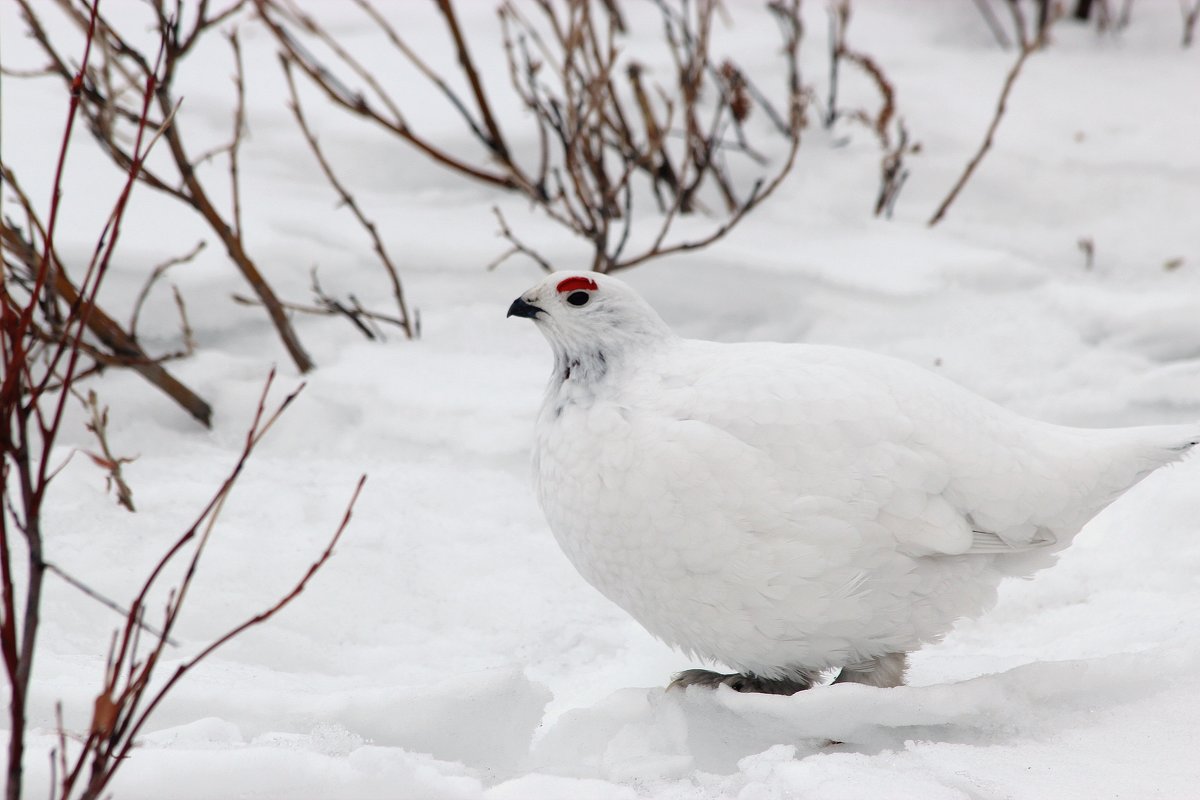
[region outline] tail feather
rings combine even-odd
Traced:
[[[1200,442],[1200,424],[1186,424],[1115,429],[1110,432],[1117,445],[1130,448],[1136,455],[1149,462],[1160,465],[1177,460]]]
[[[1094,515],[1126,491],[1163,466],[1181,459],[1200,442],[1200,424],[1187,424],[1114,429],[1106,432],[1099,444],[1099,450],[1092,456],[1098,459],[1100,470],[1096,487]]]
[[[982,530],[997,534],[1005,544],[1023,549],[1059,550],[1066,546],[1085,523],[1135,485],[1166,464],[1179,460],[1200,442],[1200,425],[1191,424],[1096,430],[1092,429],[1057,429],[1057,435],[1046,438],[1048,473],[1057,489],[1042,494],[1050,500],[1015,527],[986,527]],[[985,535],[974,541],[974,551],[983,552],[1000,547]]]

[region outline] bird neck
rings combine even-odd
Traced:
[[[555,370],[552,385],[578,387],[598,387],[626,370],[646,361],[662,348],[671,346],[678,339],[667,325],[648,306],[641,313],[623,318],[615,318],[600,337],[577,335],[570,331],[563,331],[547,337],[555,356]]]
[[[610,372],[609,358],[602,348],[578,350],[562,350],[555,353],[555,381],[560,384],[573,382],[577,385],[599,384]]]
[[[634,371],[646,365],[656,363],[665,348],[670,348],[678,339],[667,330],[665,334],[653,338],[611,337],[603,342],[574,342],[554,347],[555,364],[551,382],[552,391],[562,390],[572,394],[579,392],[586,394],[604,393],[605,387],[615,386]]]

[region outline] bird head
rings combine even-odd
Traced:
[[[554,272],[524,293],[511,304],[506,315],[533,319],[554,351],[560,368],[569,377],[573,370],[577,377],[582,371],[593,375],[604,374],[604,366],[637,348],[671,340],[675,336],[654,310],[625,283],[609,276],[590,272]]]

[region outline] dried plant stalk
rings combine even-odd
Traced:
[[[379,234],[375,223],[366,216],[354,197],[335,173],[303,111],[293,78],[291,62],[285,58],[281,58],[290,98],[289,107],[311,151],[318,162],[322,171],[342,202],[352,213],[371,239],[373,248],[388,277],[399,314],[399,324],[408,339],[415,339],[415,331],[398,271]],[[330,301],[327,306],[347,316],[370,338],[376,338],[362,323],[358,311],[366,312],[360,308],[352,312],[334,301]],[[328,299],[319,289],[314,273],[315,294],[320,298]]]
[[[845,118],[862,124],[869,128],[878,140],[883,151],[880,167],[880,185],[874,206],[874,216],[890,216],[895,203],[908,175],[904,159],[908,155],[919,151],[919,145],[909,142],[909,134],[902,118],[898,115],[895,88],[877,61],[866,54],[851,48],[847,42],[847,34],[852,16],[851,0],[839,0],[829,8],[830,32],[830,80],[825,125],[830,128],[840,119]],[[847,111],[838,108],[838,80],[843,60],[855,66],[868,78],[879,92],[881,104],[877,112],[873,114],[861,109]]]
[[[144,89],[124,185],[116,200],[72,301],[46,314],[45,307],[57,305],[57,270],[53,244],[62,201],[62,178],[81,101],[79,91],[71,93],[58,155],[41,252],[23,286],[9,270],[7,253],[0,292],[0,466],[3,476],[0,521],[0,646],[9,686],[9,735],[5,790],[8,800],[21,798],[28,697],[41,618],[42,590],[47,569],[44,553],[43,511],[47,490],[55,473],[49,460],[63,420],[66,403],[86,350],[81,346],[90,318],[95,317],[95,299],[117,244],[129,196],[155,136],[147,115],[155,84],[153,69]],[[82,85],[96,35],[98,14],[95,5],[89,14],[80,67],[74,74],[73,86]],[[18,583],[14,562],[23,546],[26,559],[23,585]],[[58,328],[53,337],[40,337],[37,322],[39,316]]]
[[[628,268],[662,256],[703,247],[719,239],[775,191],[789,171],[798,150],[808,96],[799,79],[798,54],[802,31],[799,0],[776,0],[767,5],[783,33],[787,81],[781,93],[787,112],[781,114],[732,60],[716,61],[709,51],[718,0],[678,3],[656,0],[663,36],[676,72],[666,86],[648,87],[640,67],[617,44],[628,23],[617,3],[541,0],[531,5],[532,17],[514,2],[501,2],[498,12],[511,91],[527,111],[536,149],[527,159],[514,152],[493,105],[470,39],[451,0],[435,2],[458,67],[457,83],[430,66],[371,0],[352,0],[378,28],[399,55],[439,92],[481,147],[483,156],[475,160],[451,152],[423,133],[382,81],[306,8],[291,0],[254,0],[261,19],[275,35],[288,74],[297,69],[335,105],[391,133],[432,160],[469,179],[524,196],[545,215],[586,242],[592,253],[591,268],[604,272]],[[739,154],[761,165],[764,160],[749,143],[744,120],[758,108],[786,140],[786,152],[773,169],[738,185],[726,163]],[[715,195],[725,210],[708,234],[689,241],[669,236],[678,217],[703,209],[702,191]],[[656,230],[632,253],[632,229],[645,188],[662,213]],[[499,214],[501,234],[511,246],[495,263],[520,252],[549,270],[550,262],[517,236]],[[319,44],[331,56],[319,59],[306,42]]]
[[[129,126],[137,124],[138,114],[126,101],[126,85],[156,79],[152,99],[169,155],[169,168],[173,174],[141,168],[137,180],[191,207],[214,233],[267,312],[283,344],[300,373],[315,367],[297,336],[281,302],[247,250],[242,230],[238,155],[244,128],[244,83],[242,79],[240,49],[236,35],[230,36],[236,70],[233,130],[229,143],[193,159],[176,112],[178,104],[172,88],[179,67],[202,37],[238,13],[249,0],[238,0],[215,10],[207,0],[199,3],[193,16],[185,20],[181,6],[173,11],[160,1],[144,5],[164,44],[161,65],[157,73],[153,60],[133,43],[138,23],[129,15],[121,15],[124,28],[97,14],[95,28],[96,52],[100,62],[75,83],[75,74],[38,15],[43,6],[28,0],[17,0],[29,34],[50,61],[50,71],[77,93],[79,108],[102,151],[122,170],[132,161],[126,145]],[[232,204],[230,213],[220,211],[209,187],[200,178],[196,167],[220,154],[228,157]],[[65,15],[83,29],[90,20],[72,0],[53,0]]]
[[[82,749],[71,763],[63,755],[60,781],[55,788],[60,800],[76,797],[86,800],[102,797],[118,771],[125,762],[151,715],[190,671],[224,645],[271,618],[296,599],[331,557],[351,519],[353,509],[367,477],[358,479],[341,521],[321,553],[288,591],[266,609],[250,617],[217,638],[179,666],[160,684],[152,683],[173,630],[188,599],[197,570],[225,502],[257,445],[303,388],[303,384],[268,412],[267,402],[274,379],[273,371],[265,384],[241,451],[229,474],[193,523],[168,547],[141,586],[126,615],[124,627],[115,637],[88,731],[82,735]],[[156,640],[143,649],[138,632],[148,628],[143,621],[149,595],[161,579],[168,565],[179,558],[187,564],[182,580],[170,592],[160,628],[152,630]]]
[[[1031,56],[1045,47],[1050,24],[1054,19],[1039,17],[1035,32],[1030,32],[1018,4],[1012,1],[1011,6],[1020,43],[1020,50],[1018,56],[1007,75],[997,102],[996,108],[979,148],[968,162],[964,170],[927,223],[930,228],[937,225],[944,217],[991,147],[997,130],[1006,110],[1009,98],[1024,65]]]

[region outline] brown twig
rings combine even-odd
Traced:
[[[1083,267],[1087,270],[1091,270],[1094,266],[1095,260],[1095,245],[1094,240],[1090,237],[1081,237],[1077,242],[1077,246],[1083,254],[1085,262]]]
[[[123,465],[132,462],[135,458],[115,456],[112,452],[107,438],[108,407],[101,407],[94,391],[89,389],[86,396],[80,398],[89,413],[89,420],[85,423],[87,430],[93,434],[102,451],[98,454],[88,451],[84,451],[94,463],[106,471],[108,475],[107,482],[110,488],[115,488],[118,503],[131,512],[135,511],[132,491],[125,480],[122,469]]]
[[[1011,41],[1000,22],[990,4],[990,0],[973,0],[976,6],[992,34],[1001,48],[1008,49],[1011,45]]]
[[[831,27],[831,82],[826,121],[827,127],[840,118],[847,117],[863,122],[869,126],[885,150],[891,148],[890,125],[894,119],[897,109],[895,88],[878,62],[869,55],[853,49],[847,44],[847,33],[851,17],[851,8],[849,0],[841,0],[830,9]],[[875,86],[881,98],[881,105],[878,111],[873,115],[863,111],[844,112],[837,109],[837,66],[844,59],[859,68]]]
[[[345,206],[350,209],[356,219],[370,237],[374,251],[388,276],[399,313],[400,325],[409,339],[414,338],[414,332],[398,271],[380,237],[375,223],[366,216],[353,196],[336,175],[306,119],[293,78],[291,61],[281,55],[280,59],[290,96],[289,107],[312,153],[317,160],[323,173]]]
[[[206,223],[224,246],[227,254],[260,299],[288,353],[301,373],[315,367],[299,340],[277,296],[246,249],[238,218],[240,211],[237,166],[237,155],[242,128],[241,96],[236,100],[234,137],[230,144],[199,159],[190,158],[179,120],[160,126],[177,179],[173,181],[143,167],[139,169],[138,180],[190,206]],[[206,0],[200,1],[190,31],[159,2],[147,4],[154,14],[152,24],[159,32],[163,47],[160,71],[144,53],[128,41],[108,19],[97,14],[96,29],[102,59],[101,73],[115,71],[127,76],[130,83],[154,80],[153,103],[164,120],[173,119],[177,104],[171,89],[179,66],[204,33],[232,17],[248,0],[239,0],[214,13]],[[124,145],[124,136],[115,124],[120,121],[136,124],[137,114],[104,84],[80,80],[74,90],[81,100],[80,109],[103,152],[121,168],[126,168],[134,157]],[[200,161],[218,152],[224,152],[229,156],[234,208],[228,218],[219,210],[195,170]],[[72,73],[41,22],[30,0],[18,0],[28,32],[46,54],[59,77],[72,86]],[[69,0],[55,1],[79,26],[85,21]],[[235,68],[240,57],[238,46],[234,43]]]
[[[498,161],[511,165],[512,161],[507,145],[492,111],[491,106],[470,53],[466,40],[462,32],[452,3],[448,0],[435,0],[454,42],[457,59],[468,82],[478,110],[485,126],[487,135],[484,140]]]
[[[401,328],[408,335],[404,319],[365,309],[354,295],[348,295],[348,302],[341,301],[326,293],[319,282],[315,267],[311,272],[311,290],[318,304],[313,306],[296,303],[285,302],[284,306],[290,311],[321,316],[343,316],[370,340],[380,340],[385,338],[376,323],[384,323]],[[243,305],[258,305],[258,300],[234,293],[232,300]],[[410,319],[413,330],[412,338],[420,338],[420,330],[416,314]]]
[[[286,7],[278,0],[254,0],[260,18],[277,39],[289,59],[299,66],[330,100],[344,109],[384,128],[402,139],[436,162],[486,184],[509,190],[518,188],[512,176],[484,167],[471,164],[450,154],[413,130],[378,80],[313,19],[290,5]],[[359,77],[388,110],[385,115],[362,94],[349,89],[323,64],[318,61],[285,26],[288,21],[315,37],[331,49],[337,58]]]
[[[182,255],[171,258],[155,266],[139,291],[134,303],[129,322],[128,329],[130,339],[137,341],[137,327],[142,308],[145,303],[154,284],[171,268],[178,265],[191,262],[206,246],[205,240],[200,240],[191,250]]]
[[[905,154],[919,152],[919,145],[910,145],[908,132],[902,119],[897,119],[898,136],[895,146],[885,151],[881,164],[881,180],[873,215],[891,218],[896,200],[907,179],[909,172],[904,163]]]
[[[848,25],[851,11],[849,0],[839,0],[828,6],[830,53],[829,86],[824,125],[826,129],[831,128],[839,117],[837,100],[841,59],[845,52],[845,30]]]
[[[517,239],[508,225],[499,207],[493,206],[492,210],[497,220],[499,227],[499,235],[511,243],[511,248],[486,266],[489,271],[497,267],[511,256],[518,254],[522,254],[533,260],[546,272],[554,272],[554,267],[536,251]]]
[[[128,618],[130,614],[129,610],[65,571],[54,563],[46,562],[45,567],[47,571],[55,575],[87,596],[117,613],[123,618]],[[161,630],[143,620],[136,622],[140,628],[163,640],[172,647],[179,647],[179,642],[164,634]]]
[[[1189,7],[1187,0],[1180,0],[1180,8],[1182,16],[1183,31],[1182,44],[1183,48],[1189,48],[1193,43],[1198,21],[1200,21],[1200,0],[1194,0]]]
[[[46,288],[58,285],[63,275],[54,256],[54,238],[62,201],[62,180],[74,124],[79,115],[84,84],[97,33],[98,3],[89,8],[80,64],[69,80],[71,89],[50,196],[50,207],[39,257],[18,256],[31,271],[25,300],[17,300],[6,277],[0,288],[0,470],[3,475],[0,520],[0,647],[9,685],[9,735],[5,790],[7,800],[20,800],[22,790],[28,696],[41,620],[42,591],[47,567],[44,551],[43,512],[47,491],[56,472],[49,463],[63,420],[68,394],[80,368],[82,337],[95,313],[95,299],[112,258],[130,194],[153,140],[147,120],[157,63],[146,82],[139,123],[135,131],[125,183],[112,208],[76,294],[61,315],[56,311],[47,317],[57,329],[53,342],[39,349],[35,335],[37,311],[46,307]],[[18,605],[13,560],[17,539],[23,544],[26,558],[22,604]],[[63,388],[54,396],[49,387],[58,380]]]
[[[897,118],[896,90],[883,69],[871,56],[853,49],[848,45],[847,35],[851,19],[851,6],[849,0],[840,0],[829,9],[831,58],[829,100],[827,105],[826,126],[830,126],[841,117],[859,122],[869,127],[879,142],[883,154],[880,164],[880,184],[874,206],[874,215],[890,217],[896,201],[908,175],[904,162],[905,156],[918,151],[918,146],[910,144],[907,130],[902,119]],[[838,108],[837,99],[839,65],[844,61],[858,67],[874,85],[881,98],[881,104],[877,112],[872,114],[864,110],[845,111]],[[893,127],[897,140],[893,144]]]
[[[1020,51],[1016,60],[1007,74],[993,115],[982,142],[974,155],[968,162],[963,172],[927,223],[929,227],[933,227],[941,221],[978,166],[992,146],[995,134],[1006,110],[1009,97],[1023,66],[1030,57],[1045,46],[1047,30],[1043,29],[1031,37],[1025,31],[1024,20],[1016,3],[1010,4],[1016,18],[1021,40]]]
[[[166,682],[149,700],[136,718],[131,717],[121,732],[123,736],[119,748],[110,748],[107,752],[109,760],[108,769],[90,782],[86,796],[98,797],[108,784],[120,763],[127,758],[147,720],[160,704],[189,672],[219,649],[247,631],[269,620],[299,597],[312,579],[328,562],[352,518],[353,511],[367,478],[365,474],[358,479],[341,521],[325,548],[288,592],[268,608],[244,621],[213,641],[196,655],[176,668]],[[139,686],[144,686],[146,680],[139,677]]]
[[[177,286],[172,286],[172,292],[176,307],[179,314],[181,335],[184,348],[183,354],[189,356],[194,354],[196,347],[194,332],[190,324],[184,300],[182,295]]]
[[[246,125],[244,68],[239,37],[236,28],[226,36],[230,45],[234,60],[235,107],[233,117],[233,134],[228,149],[228,153],[232,215],[232,226],[239,239],[243,234],[239,163],[239,155],[244,132]]]
[[[187,599],[200,563],[224,504],[256,447],[304,386],[291,393],[268,413],[267,401],[275,375],[272,371],[265,384],[239,456],[227,476],[196,519],[161,556],[126,613],[124,629],[113,639],[102,688],[96,701],[91,722],[79,752],[72,764],[63,764],[59,790],[62,797],[70,797],[78,786],[81,798],[99,798],[125,760],[151,714],[190,671],[219,648],[251,628],[267,621],[301,594],[316,573],[328,562],[348,525],[366,476],[360,477],[342,519],[323,551],[293,586],[274,604],[223,634],[178,667],[162,683],[151,682]],[[141,652],[139,632],[147,627],[143,620],[147,599],[170,563],[184,556],[185,568],[181,582],[169,592],[163,624],[146,652]]]
[[[86,303],[87,313],[83,321],[88,330],[108,350],[103,355],[108,364],[132,368],[187,411],[195,419],[207,427],[211,425],[212,410],[208,403],[176,378],[161,365],[162,359],[149,356],[130,335],[90,297],[68,277],[54,250],[50,248],[46,271],[52,275],[48,283],[43,284],[44,290],[71,307]],[[28,264],[36,264],[38,259],[31,244],[16,229],[0,223],[0,238],[11,253]],[[8,187],[13,190],[15,184],[9,172]],[[48,341],[55,341],[57,337],[49,337]],[[43,239],[49,233],[42,232]]]
[[[528,167],[511,151],[471,43],[451,0],[437,0],[436,7],[457,59],[457,82],[431,68],[370,0],[353,0],[393,47],[453,108],[484,152],[475,160],[446,152],[417,131],[369,68],[312,16],[290,0],[254,0],[260,17],[278,41],[284,63],[298,68],[329,100],[359,117],[380,125],[440,164],[487,185],[523,194],[541,212],[589,244],[593,270],[610,271],[719,239],[779,185],[776,178],[790,167],[801,129],[806,98],[798,77],[797,56],[801,32],[798,0],[773,0],[771,12],[784,30],[789,118],[786,122],[732,60],[714,64],[709,51],[718,0],[701,0],[672,7],[668,0],[655,0],[662,13],[664,35],[676,67],[671,91],[646,89],[636,69],[628,69],[618,38],[625,24],[617,5],[536,0],[532,16],[507,0],[497,9],[510,88],[533,119],[530,135],[539,145]],[[737,185],[727,165],[727,152],[764,163],[741,124],[757,103],[789,141],[789,155],[775,172]],[[717,195],[725,204],[724,218],[713,223],[713,234],[693,241],[671,243],[667,234],[678,216],[705,208],[701,190]],[[658,233],[643,252],[629,254],[640,191],[633,182],[644,180],[663,215]],[[511,245],[490,267],[515,254],[526,254],[545,268],[550,267],[501,220],[501,234]],[[625,75],[636,103],[635,119],[626,108],[626,90],[616,84]],[[302,42],[311,39],[333,54],[328,61],[317,58]],[[682,147],[667,146],[674,127],[679,128]],[[337,73],[351,74],[363,89],[350,88]],[[350,192],[343,184],[338,191],[346,205]]]

